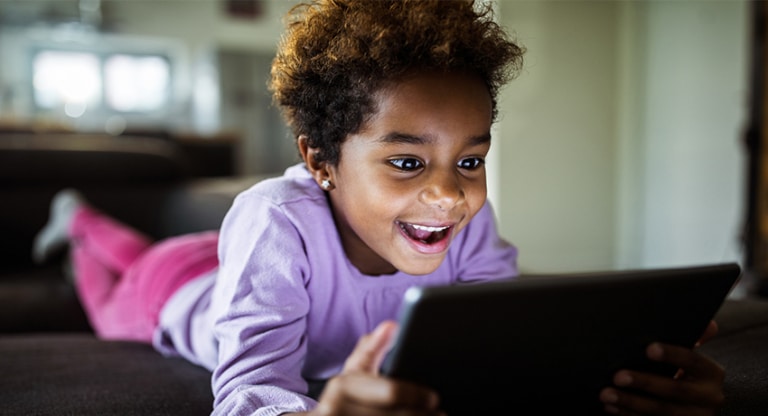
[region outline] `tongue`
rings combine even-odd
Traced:
[[[433,233],[429,231],[417,229],[409,225],[407,228],[408,233],[414,240],[418,240],[426,242],[432,237]]]

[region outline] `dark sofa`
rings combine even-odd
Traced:
[[[263,177],[202,177],[190,175],[188,161],[172,142],[141,138],[117,138],[90,136],[77,138],[45,137],[32,140],[0,135],[0,358],[0,415],[205,415],[211,412],[210,373],[181,359],[163,357],[149,346],[130,342],[110,342],[97,340],[92,333],[72,288],[65,277],[64,255],[44,266],[32,264],[30,254],[33,237],[47,219],[49,199],[62,187],[76,187],[97,206],[157,238],[188,232],[217,228],[235,195]],[[717,315],[721,334],[701,348],[727,367],[725,385],[727,400],[721,415],[768,415],[768,302],[757,299],[727,300]]]

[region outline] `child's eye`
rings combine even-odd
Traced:
[[[423,166],[422,162],[417,159],[413,158],[402,158],[396,159],[389,160],[389,163],[401,170],[406,171],[411,171],[422,167]]]
[[[458,167],[462,169],[469,170],[474,170],[482,166],[486,162],[482,158],[476,157],[472,157],[470,158],[463,159],[458,162]]]

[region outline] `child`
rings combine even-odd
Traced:
[[[162,353],[181,356],[212,371],[215,415],[334,414],[439,414],[439,397],[426,387],[378,376],[377,370],[397,327],[394,320],[403,294],[411,286],[483,281],[516,275],[516,249],[497,235],[492,209],[487,203],[484,159],[489,149],[498,89],[520,68],[522,52],[492,20],[489,7],[462,1],[406,1],[319,0],[313,4],[296,7],[272,68],[271,89],[295,134],[303,163],[288,169],[282,177],[261,182],[237,196],[219,231],[172,238],[155,245],[94,209],[73,191],[62,192],[53,202],[51,219],[35,245],[39,259],[60,243],[71,243],[79,295],[98,336],[151,342]],[[675,380],[624,371],[617,372],[615,387],[605,389],[601,396],[608,410],[618,414],[665,414],[697,410],[699,414],[713,414],[722,397],[722,368],[696,351],[654,344],[649,350],[650,358],[671,363],[685,370]],[[309,381],[329,380],[317,401],[308,395]]]

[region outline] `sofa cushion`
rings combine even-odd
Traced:
[[[0,336],[0,353],[2,357],[3,375],[0,379],[0,401],[3,415],[76,415],[80,416],[135,415],[209,415],[212,409],[213,397],[211,392],[210,373],[179,358],[168,358],[159,354],[149,345],[131,342],[101,341],[89,334],[44,334],[46,335]]]
[[[755,299],[744,299],[740,300],[727,300],[720,309],[715,318],[720,330],[717,336],[702,346],[701,350],[726,368],[726,377],[724,383],[724,390],[726,397],[726,403],[719,416],[735,416],[763,414],[768,408],[768,364],[766,360],[766,351],[768,351],[768,301]]]
[[[0,280],[0,333],[24,333],[49,331],[54,332],[76,331],[81,332],[93,332],[75,292],[73,285],[64,277],[64,272],[61,265],[54,264],[2,273]]]

